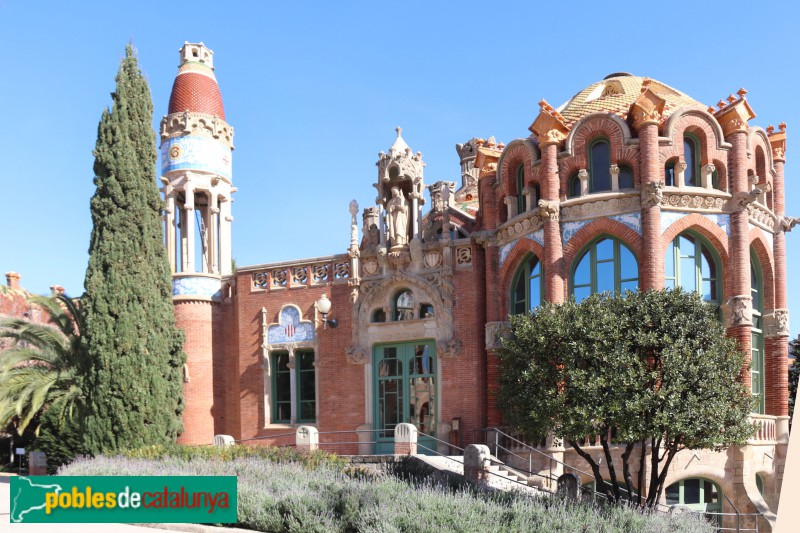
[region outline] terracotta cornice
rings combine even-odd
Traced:
[[[646,79],[642,86],[642,91],[636,101],[632,104],[630,114],[633,118],[633,125],[638,130],[647,125],[653,124],[658,125],[662,121],[664,108],[666,101],[649,88],[649,80]]]
[[[786,124],[782,122],[778,125],[779,131],[776,132],[773,126],[771,125],[767,127],[767,131],[773,154],[773,160],[778,161],[785,162],[786,138]]]
[[[756,116],[745,97],[747,90],[741,89],[737,92],[738,98],[732,94],[727,97],[727,103],[721,99],[717,105],[719,109],[714,112],[713,108],[709,108],[709,112],[713,113],[715,117],[722,127],[724,136],[727,137],[731,134],[739,132],[747,132],[748,128],[748,121]]]

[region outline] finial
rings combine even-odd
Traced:
[[[358,210],[358,205],[357,201],[354,199],[350,202],[349,206],[349,210],[351,214],[351,215],[355,216]]]
[[[709,106],[707,111],[712,114],[716,112],[716,110],[713,105],[711,106]]]
[[[737,90],[737,94],[742,98],[745,97],[743,96],[749,92],[743,88],[740,88],[738,92]]]
[[[725,108],[727,104],[722,100],[720,100],[717,104],[718,108],[721,110]]]
[[[787,126],[785,122],[782,122],[778,125],[780,132],[785,132]]]
[[[728,98],[727,96],[727,101],[732,104],[733,103],[738,99],[732,94],[729,94]]]
[[[767,133],[770,135],[774,132],[774,128],[775,129],[773,125],[769,125],[766,129]]]
[[[397,126],[395,129],[397,133],[397,136],[398,138],[401,137],[402,129],[400,126]]]

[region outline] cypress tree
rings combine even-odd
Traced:
[[[94,453],[172,442],[182,430],[181,414],[183,409],[181,369],[186,357],[182,350],[183,334],[176,328],[172,301],[170,268],[163,241],[161,218],[162,202],[155,182],[156,150],[152,125],[153,107],[148,84],[140,72],[133,49],[129,44],[117,75],[112,109],[104,109],[98,128],[94,167],[96,191],[91,201],[93,225],[85,283],[86,292],[81,301],[85,314],[85,331],[83,337],[86,366],[87,413],[82,424],[87,452]]]

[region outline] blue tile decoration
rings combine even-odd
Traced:
[[[582,228],[594,220],[583,220],[581,221],[567,222],[562,224],[562,242],[564,245]]]
[[[684,212],[666,211],[662,211],[661,216],[661,234],[665,233],[670,226],[688,214]],[[705,217],[717,225],[730,237],[730,215],[726,214],[701,214]]]
[[[617,215],[609,217],[611,219],[619,222],[629,227],[635,231],[640,235],[642,234],[641,223],[641,216],[639,212]]]
[[[536,242],[542,246],[544,246],[543,228],[532,233],[522,237],[521,239],[516,239],[500,247],[499,254],[499,261],[501,268],[507,259],[508,255],[515,245],[522,239],[527,239]]]
[[[169,139],[161,145],[162,174],[172,171],[184,169],[209,171],[230,179],[232,171],[232,151],[220,141],[201,137],[187,136]]]
[[[173,278],[172,296],[199,296],[211,299],[215,301],[219,301],[221,295],[220,291],[221,283],[219,279],[197,276],[199,277],[188,277]]]
[[[305,321],[301,320],[301,314],[299,309],[293,305],[285,305],[281,311],[279,317],[279,324],[273,324],[268,327],[267,343],[272,344],[309,341],[313,341],[315,337],[314,327],[311,321]]]

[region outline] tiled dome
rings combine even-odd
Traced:
[[[570,127],[582,117],[595,112],[611,113],[620,116],[623,120],[627,119],[631,106],[641,93],[642,86],[647,78],[640,77],[625,73],[615,73],[585,88],[557,109],[564,118],[565,124]],[[650,79],[648,87],[666,101],[664,108],[664,119],[676,109],[687,106],[694,106],[704,109],[708,108],[687,95],[660,82]]]
[[[181,65],[173,86],[168,109],[169,114],[187,111],[215,115],[224,120],[225,115],[222,97],[213,70],[208,66],[200,62],[188,61]]]

